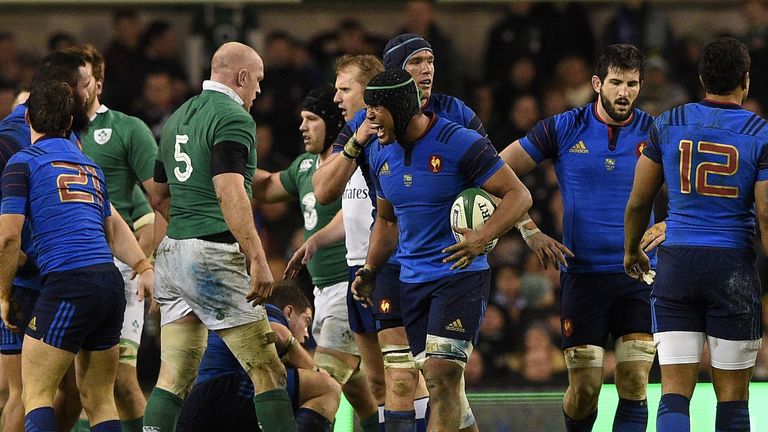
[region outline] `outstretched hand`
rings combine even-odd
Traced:
[[[528,246],[537,256],[544,270],[548,268],[548,263],[551,263],[553,267],[557,268],[559,266],[568,267],[566,256],[572,258],[576,255],[564,245],[536,229],[537,232],[524,236],[524,240]]]
[[[317,251],[318,248],[316,243],[310,236],[294,253],[289,261],[283,274],[283,279],[291,278],[292,279],[297,277],[302,267],[307,265],[307,264]]]

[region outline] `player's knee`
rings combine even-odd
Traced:
[[[459,385],[463,374],[463,367],[458,364],[454,361],[443,359],[429,357],[425,363],[424,374],[425,382],[431,398],[436,393],[458,390]]]
[[[419,372],[415,369],[392,369],[386,372],[388,377],[391,391],[396,397],[405,397],[411,395],[415,392],[418,381]]]
[[[342,386],[347,383],[356,371],[355,369],[342,360],[335,356],[326,352],[318,351],[314,354],[314,359],[317,366],[328,372],[331,377],[332,377]]]
[[[158,386],[184,399],[189,394],[197,376],[197,370],[207,345],[207,329],[201,324],[197,325],[172,323],[164,326],[161,330],[161,368],[158,380]]]
[[[372,374],[368,373],[367,375],[370,388],[371,392],[377,400],[383,401],[386,393],[386,384],[384,376],[380,376],[380,374]]]
[[[461,379],[467,361],[473,349],[471,341],[449,338],[428,334],[426,338],[425,351],[426,360],[424,366],[425,379],[430,378],[426,375],[434,376],[435,373],[442,376],[453,384],[453,381]]]
[[[79,390],[80,403],[87,413],[92,413],[103,408],[111,405],[114,401],[114,396],[112,392],[106,391],[105,386],[99,386],[95,388],[88,386],[80,386],[78,390]]]
[[[599,368],[603,367],[604,350],[602,347],[594,345],[583,345],[581,346],[568,348],[564,350],[565,361],[568,369]]]
[[[124,376],[122,377],[118,374],[118,378],[115,382],[114,391],[115,400],[118,405],[123,405],[133,404],[135,401],[144,397],[140,387],[136,381],[128,379]]]
[[[580,407],[589,406],[596,404],[601,390],[602,384],[601,382],[595,382],[591,381],[582,381],[570,384],[576,405]]]
[[[224,330],[218,331],[218,333],[246,371],[258,389],[269,388],[276,386],[284,386],[286,381],[286,371],[279,359],[274,344],[275,336],[270,327],[267,318]]]
[[[322,389],[322,393],[324,397],[330,400],[334,400],[338,403],[340,399],[342,390],[342,386],[332,377],[328,374],[322,373],[317,374],[321,377]]]

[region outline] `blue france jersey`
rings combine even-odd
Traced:
[[[666,222],[666,246],[702,246],[732,248],[750,248],[755,235],[754,188],[756,182],[768,180],[768,128],[765,120],[736,104],[715,103],[706,101],[683,105],[661,114],[654,124],[649,145],[642,154],[662,165],[669,196],[669,210]]]
[[[239,362],[230,350],[222,338],[213,331],[209,331],[208,338],[207,348],[199,366],[197,384],[205,382],[221,376],[234,373],[242,374],[250,384],[250,382],[245,371]],[[269,322],[279,324],[289,328],[289,321],[281,309],[271,304],[264,305],[268,315]],[[251,387],[251,394],[254,389]]]
[[[433,113],[441,117],[463,126],[463,127],[477,131],[482,137],[488,137],[482,123],[472,109],[459,99],[452,96],[433,93],[423,111]],[[366,118],[366,110],[362,109],[344,126],[333,145],[333,152],[338,153],[342,151],[344,146]],[[376,194],[375,187],[368,174],[369,172],[370,149],[366,146],[357,161],[363,175],[369,187],[369,192],[375,212],[376,203],[374,198]],[[388,262],[397,265],[398,261],[395,253],[390,258]]]
[[[2,175],[2,203],[0,210],[3,214],[21,214],[27,216],[31,228],[37,260],[43,275],[53,271],[61,271],[112,262],[113,258],[105,236],[104,219],[111,215],[104,175],[95,163],[86,157],[75,144],[64,138],[43,137],[34,144],[18,152],[9,161]]]
[[[605,273],[623,273],[624,241],[624,213],[632,187],[636,163],[641,151],[649,141],[649,133],[653,118],[645,112],[635,109],[630,119],[621,126],[608,125],[597,116],[596,105],[592,103],[540,121],[520,142],[523,148],[536,163],[540,163],[545,159],[552,159],[560,188],[564,210],[563,221],[563,242],[574,254],[575,258],[568,258],[568,267],[560,270],[576,273],[592,272]],[[650,253],[651,263],[655,267],[655,253]]]
[[[429,128],[424,137],[413,143],[411,151],[407,151],[397,142],[387,145],[380,144],[377,139],[367,145],[370,175],[374,182],[377,196],[390,202],[393,206],[399,229],[399,247],[397,255],[402,267],[400,280],[410,283],[428,282],[462,271],[475,271],[488,269],[486,256],[478,256],[467,269],[450,271],[451,263],[441,262],[448,255],[440,251],[455,243],[449,219],[450,208],[457,195],[466,188],[481,187],[504,164],[489,141],[477,133],[433,114]]]

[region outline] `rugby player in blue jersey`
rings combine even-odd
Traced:
[[[88,95],[87,90],[89,83],[87,71],[83,59],[73,54],[54,52],[44,57],[40,62],[33,78],[33,84],[50,80],[68,83],[75,90],[75,96],[83,107],[73,114],[73,132],[69,134],[69,138],[76,143],[78,139],[77,133],[89,125],[85,107]],[[3,368],[9,380],[9,397],[3,413],[3,432],[24,431],[24,412],[21,399],[22,390],[21,377],[21,354],[23,335],[10,330],[0,321],[0,356]],[[23,264],[19,269],[13,281],[12,296],[15,312],[10,319],[18,327],[25,328],[29,320],[40,289],[39,269],[37,267],[29,223],[23,228],[21,249],[24,254]],[[26,103],[21,103],[5,118],[0,122],[0,171],[4,169],[11,156],[20,150],[31,145],[29,126],[25,123]],[[64,381],[62,397],[57,397],[55,406],[61,428],[70,428],[81,411],[73,372]]]
[[[615,376],[619,399],[613,426],[614,431],[645,431],[647,422],[646,385],[656,350],[650,332],[650,285],[626,276],[623,266],[623,215],[632,185],[637,157],[649,141],[651,116],[633,107],[643,79],[644,56],[632,45],[611,45],[602,50],[591,85],[598,96],[597,101],[542,120],[524,137],[512,143],[501,152],[501,156],[519,176],[525,175],[546,159],[553,161],[563,200],[563,246],[542,259],[561,266],[561,319],[562,343],[569,375],[569,384],[562,402],[566,431],[590,431],[597,416],[597,403],[603,380],[603,358],[608,336],[615,338],[616,371]],[[517,225],[524,237],[544,236],[528,217]]]
[[[52,406],[55,391],[72,362],[76,362],[80,395],[93,431],[120,431],[113,391],[117,365],[119,337],[125,300],[115,296],[124,286],[115,266],[110,248],[116,231],[124,232],[120,217],[114,216],[106,191],[103,174],[93,162],[82,154],[78,146],[67,138],[79,102],[68,84],[56,81],[44,81],[34,84],[28,100],[26,118],[30,126],[32,145],[16,153],[7,163],[2,178],[2,204],[0,213],[0,315],[9,330],[20,330],[10,319],[10,292],[19,257],[22,228],[26,219],[30,220],[35,253],[43,281],[42,288],[27,326],[21,358],[26,430],[57,431],[57,424]],[[115,255],[124,261],[134,263],[134,270],[140,274],[139,289],[151,291],[154,276],[150,266],[134,237],[133,242],[115,248]]]
[[[654,198],[665,181],[668,189],[669,211],[666,221],[666,239],[658,251],[658,272],[651,299],[654,339],[657,343],[662,376],[662,393],[657,416],[657,431],[690,431],[689,403],[697,381],[701,353],[706,340],[710,352],[713,382],[718,402],[715,429],[719,431],[749,431],[748,388],[762,336],[760,284],[755,264],[756,256],[752,245],[755,235],[755,207],[761,229],[762,249],[768,250],[768,122],[741,106],[749,91],[751,60],[746,45],[732,38],[717,38],[704,48],[699,65],[699,75],[706,94],[702,102],[678,106],[660,115],[653,124],[650,140],[637,165],[634,184],[625,214],[626,244],[624,267],[629,276],[637,278],[650,270],[649,258],[641,250],[641,238],[651,212]]]
[[[74,111],[72,126],[67,135],[69,140],[79,146],[79,135],[88,127],[89,123],[86,107],[89,97],[88,89],[91,84],[84,59],[74,53],[54,52],[45,56],[40,62],[33,77],[33,84],[48,81],[66,82],[73,89],[78,108]],[[6,328],[1,322],[2,334],[0,341],[0,354],[2,354],[2,365],[9,379],[9,399],[4,411],[3,432],[19,432],[24,429],[24,415],[21,399],[22,390],[21,375],[21,361],[22,335]],[[12,298],[15,312],[11,318],[12,323],[21,328],[25,328],[31,317],[32,311],[40,289],[40,279],[28,220],[22,232],[22,241],[21,248],[25,255],[25,263],[19,270],[13,282]],[[7,117],[0,122],[0,169],[4,168],[9,158],[18,151],[31,145],[30,128],[25,122],[27,105],[23,102]],[[68,430],[82,411],[75,382],[74,370],[70,370],[62,383],[62,392],[54,399],[59,428]],[[133,242],[133,236],[129,230],[120,229],[115,234],[116,243]],[[122,228],[128,228],[123,224]]]
[[[364,337],[375,329],[383,355],[386,383],[386,404],[384,412],[385,422],[402,430],[410,430],[408,425],[415,423],[418,431],[425,429],[424,418],[426,414],[427,390],[414,365],[413,359],[408,357],[409,347],[401,316],[400,299],[400,266],[395,255],[391,255],[388,263],[378,274],[376,295],[372,314],[375,327],[364,323],[370,321],[371,312],[362,310],[361,304],[348,298],[352,329]],[[334,143],[334,153],[342,153],[345,146],[350,145],[346,158],[335,158],[319,170],[313,178],[316,196],[319,202],[334,199],[353,183],[360,184],[360,177],[367,176],[368,153],[361,148],[373,133],[362,109],[354,110],[363,105],[361,90],[358,95],[355,90],[364,88],[365,84],[351,79],[354,70],[340,68],[337,78],[337,100],[348,122]],[[407,70],[417,83],[420,93],[420,103],[422,110],[432,112],[486,136],[483,125],[473,111],[460,100],[451,96],[432,93],[434,74],[434,54],[428,41],[418,35],[406,33],[394,37],[387,42],[383,55],[384,66],[389,70]],[[462,430],[471,431],[478,430],[462,387]],[[365,225],[361,231],[368,232],[372,223],[372,218],[352,222]],[[376,394],[376,377],[371,377],[372,388]],[[369,197],[375,197],[375,191],[369,189]],[[356,157],[350,157],[351,153],[360,154]],[[374,188],[368,180],[368,189]],[[349,216],[345,216],[345,230],[347,222]],[[368,74],[371,68],[367,68],[364,72]]]
[[[358,299],[370,304],[376,271],[384,266],[394,251],[399,247],[402,317],[412,353],[418,363],[422,363],[430,398],[429,431],[459,431],[462,406],[460,401],[463,370],[479,332],[490,287],[490,272],[486,257],[480,255],[487,242],[508,230],[530,208],[530,194],[513,172],[502,161],[487,138],[435,114],[422,112],[418,87],[411,74],[402,70],[389,70],[374,76],[365,91],[366,120],[376,132],[376,138],[367,145],[369,173],[374,182],[377,195],[377,212],[365,266],[358,273],[352,288]],[[493,216],[478,230],[456,229],[464,235],[464,240],[457,244],[454,239],[448,216],[455,196],[465,189],[473,186],[482,188],[502,199]]]

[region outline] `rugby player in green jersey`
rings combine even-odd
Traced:
[[[299,201],[304,217],[304,237],[307,242],[299,249],[312,258],[305,262],[314,284],[315,312],[313,335],[318,345],[315,355],[315,363],[325,370],[341,384],[344,392],[360,419],[365,432],[379,431],[378,406],[370,390],[367,379],[360,369],[360,354],[350,328],[346,299],[348,284],[348,268],[346,262],[346,248],[342,239],[315,250],[311,244],[324,243],[316,238],[328,233],[319,231],[330,224],[341,208],[341,198],[323,206],[316,201],[311,178],[318,168],[331,154],[331,145],[345,123],[341,110],[333,100],[336,91],[334,87],[326,85],[310,91],[302,103],[300,130],[302,134],[307,152],[296,158],[286,170],[276,173],[257,170],[253,187],[254,199],[263,202],[281,202],[295,199]],[[289,266],[285,274],[295,273],[295,269]]]
[[[207,342],[207,329],[216,331],[242,365],[253,382],[255,390],[254,404],[263,432],[297,431],[286,384],[286,372],[278,356],[263,303],[271,293],[273,280],[259,236],[255,228],[250,199],[252,179],[256,164],[255,125],[249,111],[260,90],[259,82],[265,77],[262,58],[251,48],[235,41],[221,45],[212,58],[210,80],[204,81],[202,92],[186,101],[169,119],[163,129],[154,176],[163,199],[160,208],[168,223],[167,233],[157,249],[157,289],[155,297],[161,312],[161,367],[157,383],[148,401],[144,419],[144,432],[173,432],[181,405],[191,389]]]

